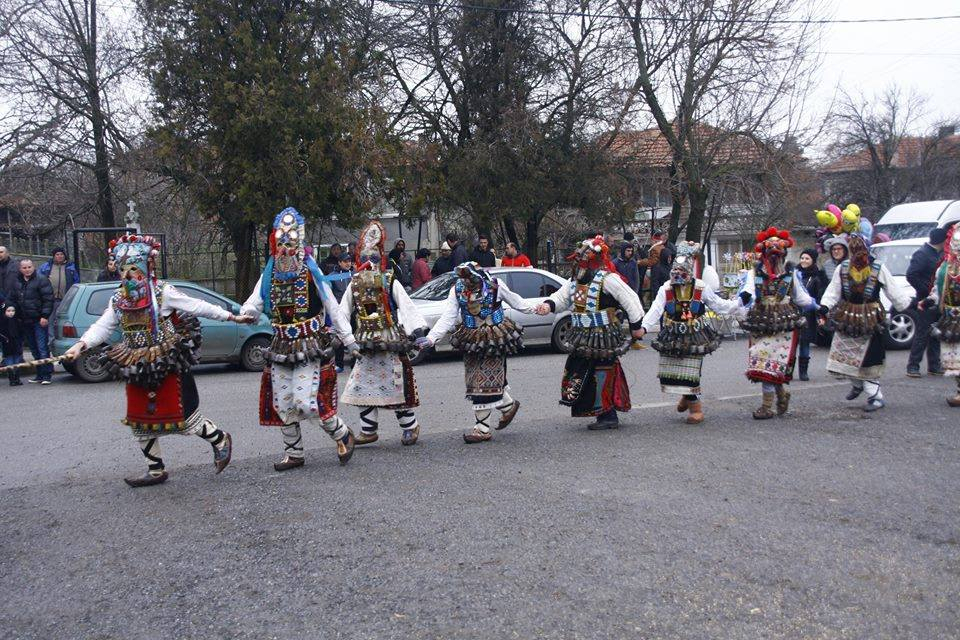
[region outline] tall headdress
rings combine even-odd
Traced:
[[[271,255],[275,257],[282,255],[297,255],[302,261],[304,254],[305,233],[303,216],[293,207],[286,207],[275,217],[269,241]]]
[[[795,242],[788,230],[771,227],[759,232],[756,237],[755,252],[760,255],[760,260],[768,277],[774,277],[780,274],[783,268],[783,263],[789,248],[794,246]]]
[[[581,269],[592,269],[596,270],[603,269],[612,273],[618,273],[615,266],[610,259],[610,250],[602,235],[597,235],[594,237],[583,240],[577,250],[566,258],[569,260],[575,260]]]
[[[682,278],[683,282],[687,282],[691,279],[699,276],[698,271],[703,268],[697,264],[701,256],[701,244],[691,241],[677,243],[676,252],[671,267],[671,279],[674,279],[673,274],[675,271],[686,275]]]
[[[120,294],[116,299],[116,306],[121,310],[132,310],[145,309],[149,312],[151,333],[155,339],[159,335],[160,308],[155,293],[155,287],[157,283],[155,268],[161,245],[154,237],[145,235],[125,235],[109,242],[110,255],[114,260],[121,275]],[[135,275],[131,268],[135,268],[140,273]]]
[[[386,239],[386,232],[384,226],[378,221],[370,221],[361,232],[355,249],[354,262],[358,270],[371,266],[366,258],[375,252],[379,254],[379,268],[386,271],[387,265],[387,256],[384,250]]]

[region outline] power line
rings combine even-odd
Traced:
[[[556,17],[596,18],[629,19],[627,15],[593,13],[578,11],[559,11],[547,9],[516,9],[505,7],[465,4],[461,3],[442,6],[437,2],[426,0],[374,0],[383,4],[406,7],[471,10],[492,12],[515,13]],[[960,19],[959,15],[924,16],[891,18],[822,19],[746,19],[739,21],[748,24],[863,24],[925,22]],[[667,16],[643,16],[642,20],[670,23],[687,22],[683,19]]]

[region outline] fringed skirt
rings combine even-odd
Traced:
[[[877,333],[870,335],[849,336],[837,330],[834,334],[832,341],[826,369],[830,373],[837,377],[864,380],[878,380],[884,371],[885,353],[882,336]]]
[[[560,404],[571,407],[571,415],[575,417],[586,417],[597,416],[614,409],[621,412],[629,411],[631,407],[628,385],[619,358],[596,360],[584,358],[572,353],[567,359],[561,385],[561,395]]]
[[[364,407],[378,407],[392,409],[405,409],[417,407],[419,403],[418,392],[411,363],[407,355],[388,351],[375,351],[364,355],[356,361],[348,379],[341,401],[346,404]]]
[[[792,331],[762,336],[751,336],[748,351],[748,368],[746,372],[747,378],[754,382],[764,382],[774,384],[786,384],[792,380],[799,335],[799,330]]]
[[[659,368],[658,375],[661,385],[661,389],[665,393],[684,395],[701,394],[700,384],[703,361],[703,355],[673,356],[661,353],[659,361]]]

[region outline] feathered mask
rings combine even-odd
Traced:
[[[795,242],[788,230],[771,227],[758,233],[756,237],[756,244],[754,250],[759,255],[766,274],[771,277],[778,275],[781,271],[784,259],[789,249],[794,246]]]
[[[588,269],[597,270],[602,269],[614,273],[618,273],[609,256],[609,247],[605,242],[602,235],[598,235],[593,238],[585,239],[580,245],[577,250],[567,257],[567,261],[576,261],[577,265],[582,269]]]

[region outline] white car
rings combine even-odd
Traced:
[[[534,305],[541,302],[564,285],[567,281],[552,273],[534,268],[512,267],[497,267],[486,270],[493,276],[505,282],[510,289]],[[505,315],[524,328],[523,339],[525,345],[550,344],[558,351],[566,331],[570,325],[570,311],[542,316],[517,312],[504,303]],[[431,329],[441,314],[444,302],[456,280],[456,276],[452,271],[436,277],[409,295],[428,325]],[[448,335],[435,346],[437,351],[450,351]]]
[[[906,275],[912,256],[927,240],[921,239],[906,239],[874,244],[871,248],[871,253],[875,258],[886,266],[896,281],[907,289],[912,296],[916,296],[915,289],[907,282]],[[888,313],[888,323],[886,339],[886,347],[894,349],[907,349],[911,346],[916,330],[916,311],[911,309],[901,312],[894,309],[889,299],[881,288],[881,301]]]

